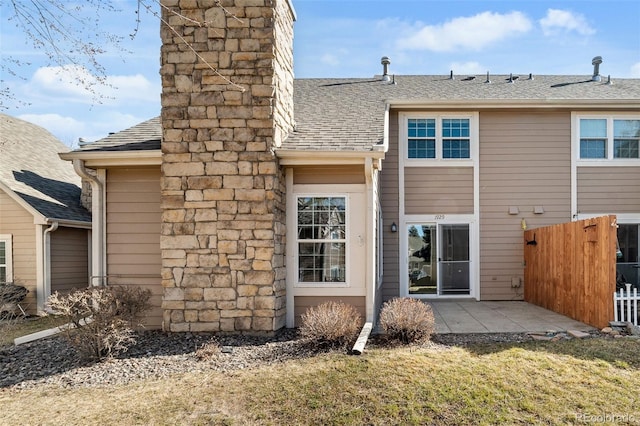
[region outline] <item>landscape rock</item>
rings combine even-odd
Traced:
[[[567,332],[569,336],[580,339],[582,339],[590,337],[590,334],[577,330],[568,330]]]

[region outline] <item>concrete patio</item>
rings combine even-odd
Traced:
[[[434,313],[436,325],[436,333],[487,333],[510,332],[535,332],[575,330],[586,331],[595,329],[590,326],[567,317],[523,301],[475,301],[471,300],[455,301],[429,301]]]

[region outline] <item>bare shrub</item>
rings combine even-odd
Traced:
[[[345,346],[354,340],[358,334],[362,325],[362,318],[354,306],[340,302],[334,302],[330,301],[309,309],[302,315],[301,320],[300,333],[302,337],[308,339],[321,346]]]
[[[204,344],[195,351],[196,358],[200,361],[211,361],[216,359],[221,352],[219,344],[215,341],[211,341]]]
[[[48,301],[50,308],[63,317],[75,327],[65,329],[65,335],[68,340],[78,351],[83,358],[90,359],[99,359],[112,356],[127,350],[129,346],[135,343],[133,327],[142,325],[139,320],[142,314],[150,309],[149,299],[151,294],[149,290],[144,290],[137,287],[126,287],[97,287],[74,291],[67,295],[53,294]]]
[[[417,299],[407,298],[394,298],[383,305],[380,315],[380,326],[388,338],[406,343],[413,343],[428,340],[435,331],[435,322],[433,313],[430,306]]]
[[[19,304],[24,300],[29,291],[25,287],[9,282],[0,282],[0,318],[11,318],[16,316],[18,311],[24,312],[23,311]]]

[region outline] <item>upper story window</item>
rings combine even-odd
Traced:
[[[640,119],[608,116],[607,117],[579,118],[579,158],[589,160],[598,159],[602,160],[631,159],[640,159]]]
[[[346,284],[346,197],[342,196],[298,196],[297,201],[297,226],[298,268],[298,283],[337,283]]]
[[[474,157],[473,148],[477,138],[474,128],[477,124],[476,115],[465,115],[418,113],[401,113],[401,132],[400,137],[404,146],[405,158],[411,162],[418,160],[429,160],[434,166],[438,160],[448,163],[457,160],[469,161]]]

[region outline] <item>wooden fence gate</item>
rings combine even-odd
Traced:
[[[524,231],[525,244],[524,253],[525,266],[524,273],[524,291],[525,301],[545,308],[598,328],[606,327],[614,317],[612,297],[615,290],[616,262],[615,254],[616,250],[617,222],[616,217],[611,215]]]

